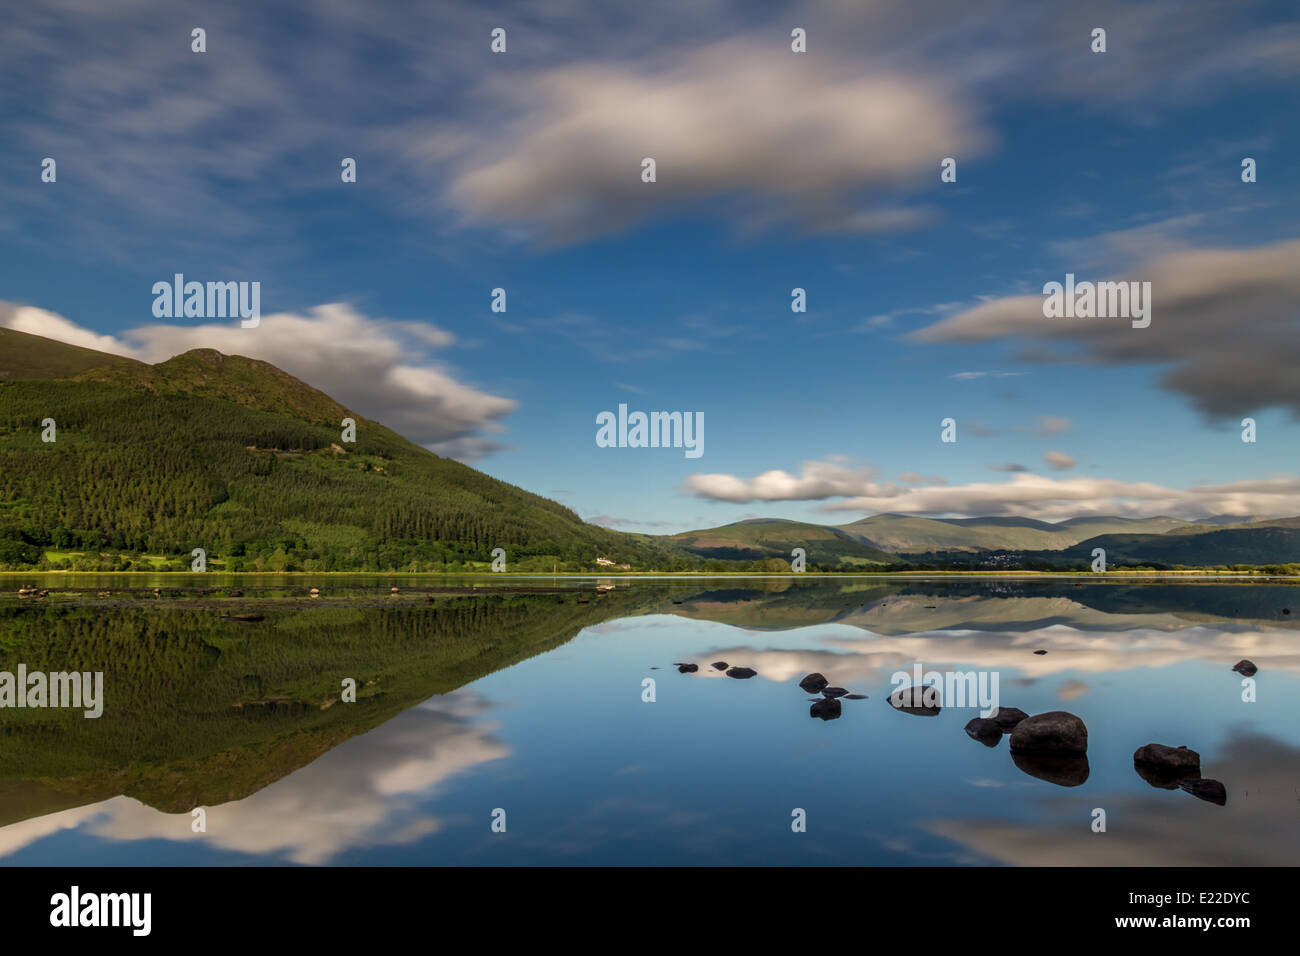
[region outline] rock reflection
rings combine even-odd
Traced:
[[[1011,756],[1014,763],[1019,769],[1030,776],[1064,787],[1078,787],[1089,778],[1090,769],[1087,755],[1080,755],[1044,753],[1031,753],[1012,751]]]

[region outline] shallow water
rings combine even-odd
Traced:
[[[9,864],[920,864],[1294,865],[1300,858],[1300,591],[1286,583],[1186,583],[1085,580],[757,579],[611,579],[615,590],[596,595],[596,579],[426,579],[371,577],[204,579],[205,594],[186,576],[45,577],[49,598],[17,598],[21,577],[0,577],[0,671],[104,671],[104,716],[91,720],[70,709],[0,709],[0,859]],[[1066,709],[1088,725],[1087,770],[1014,762],[1005,737],[988,748],[962,730],[979,708],[948,706],[927,717],[890,708],[891,674],[922,669],[996,674],[1001,705],[1032,713]],[[1134,770],[1133,750],[1153,742],[1199,750],[1203,775],[1224,783],[1225,806],[1147,784]],[[814,719],[799,680],[813,670],[866,699],[843,701],[839,719]],[[1243,657],[1258,664],[1253,703],[1231,665]],[[756,669],[758,677],[734,680],[708,666],[715,660]],[[338,702],[344,677],[358,681],[357,702]],[[206,831],[194,832],[193,808],[204,808]],[[234,613],[262,613],[256,624],[228,619]],[[563,593],[507,593],[502,584]],[[698,673],[679,674],[676,661],[698,663]],[[802,809],[806,831],[791,828]]]

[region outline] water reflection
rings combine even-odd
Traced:
[[[0,710],[0,856],[8,862],[489,863],[1162,863],[1293,863],[1300,846],[1300,655],[1290,587],[1270,584],[997,583],[857,580],[737,582],[631,581],[597,593],[593,582],[474,592],[378,579],[331,580],[319,599],[307,598],[303,582],[241,582],[241,595],[111,581],[88,583],[111,599],[58,590],[34,602],[0,579],[0,668],[104,670],[107,706],[98,722],[52,711]],[[990,717],[938,698],[899,701],[889,676],[920,661],[926,668],[998,671],[1003,709]],[[1013,752],[1002,739],[1027,715],[1065,709],[1085,720],[1089,739],[1087,756]],[[1134,765],[1134,749],[1151,742],[1201,753],[1205,774],[1164,776]],[[810,830],[791,841],[790,811],[807,808]],[[505,834],[492,834],[488,817],[501,807],[512,821]],[[339,703],[342,677],[358,680],[358,702]],[[193,807],[206,808],[207,832],[191,831]],[[1094,833],[1091,813],[1106,808],[1109,831]],[[1245,701],[1242,683],[1253,677],[1258,699]]]

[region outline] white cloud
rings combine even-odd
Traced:
[[[122,356],[138,358],[133,349],[113,336],[100,334],[84,328],[57,314],[43,309],[0,302],[0,326],[15,330],[45,337],[80,347]]]
[[[750,228],[792,221],[814,230],[873,231],[912,228],[924,217],[922,211],[862,198],[877,189],[895,192],[925,179],[944,155],[976,156],[989,141],[970,108],[922,73],[870,71],[824,52],[817,58],[782,53],[781,45],[746,37],[639,62],[577,62],[487,92],[512,121],[467,125],[430,134],[438,143],[450,143],[455,172],[447,192],[451,205],[469,222],[524,224],[551,240],[572,241],[605,233],[703,198],[728,197],[738,218]],[[657,183],[647,185],[639,179],[644,156],[656,159]],[[424,156],[429,147],[417,143],[411,149]]]
[[[817,500],[846,495],[861,494],[864,488],[887,487],[874,485],[871,480],[875,472],[871,467],[853,468],[834,461],[827,462],[805,461],[801,476],[795,476],[781,470],[767,471],[750,480],[724,474],[700,474],[689,476],[684,489],[698,497],[741,503],[754,501]]]
[[[1013,515],[1051,521],[1089,515],[1204,517],[1210,515],[1300,515],[1300,477],[1282,477],[1176,489],[1149,482],[1129,482],[1100,478],[1055,478],[1019,472],[1006,481],[915,487],[873,481],[871,468],[848,469],[828,462],[804,462],[803,474],[796,476],[775,469],[748,480],[731,474],[699,474],[688,477],[683,490],[699,498],[735,503],[789,500],[807,501],[843,498],[818,506],[824,512],[899,513],[936,516],[959,515]]]

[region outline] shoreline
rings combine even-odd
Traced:
[[[478,578],[489,580],[529,579],[692,580],[715,578],[735,578],[781,580],[816,579],[965,578],[1017,579],[1090,578],[1101,580],[1144,578],[1179,578],[1247,580],[1300,580],[1300,574],[1289,575],[1272,572],[1187,570],[1081,571],[940,571],[912,570],[865,572],[825,572],[775,573],[736,571],[664,572],[482,572],[341,571],[319,572],[295,571],[234,571],[212,570],[204,572],[182,571],[44,571],[0,570],[0,579],[12,578],[97,577],[111,576],[142,579],[159,576],[200,579],[206,577],[261,578],[269,577],[316,578],[352,577],[357,578],[440,579]]]

